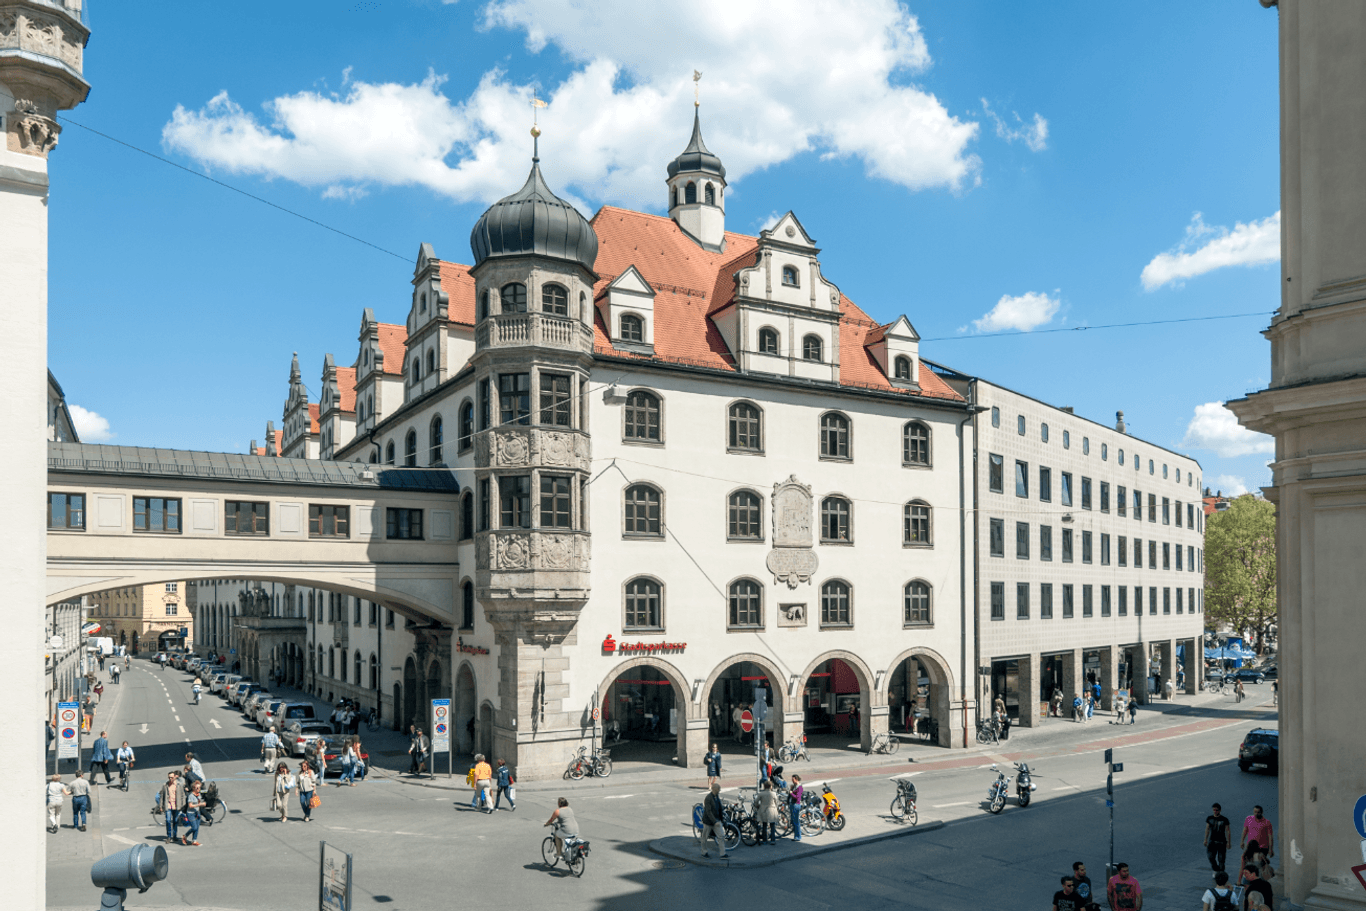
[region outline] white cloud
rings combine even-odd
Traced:
[[[782,217],[784,213],[781,213],[775,210],[759,222],[757,222],[758,226],[757,231],[760,232],[768,230],[774,227]]]
[[[537,88],[550,107],[540,112],[542,166],[552,187],[562,194],[652,208],[663,206],[662,168],[687,144],[694,67],[702,71],[702,110],[707,144],[724,159],[730,181],[806,152],[859,160],[868,174],[915,190],[940,187],[958,192],[979,182],[980,161],[970,150],[980,124],[958,118],[924,88],[907,83],[906,75],[924,73],[932,63],[918,20],[893,0],[853,0],[836,8],[816,0],[735,4],[719,0],[603,1],[593,5],[544,3],[539,0],[493,0],[484,9],[483,28],[520,32],[533,53],[553,45],[575,68],[561,83]],[[351,71],[339,92],[303,91],[270,99],[258,115],[222,92],[196,110],[178,105],[162,132],[165,146],[223,171],[284,178],[310,187],[419,186],[460,201],[491,201],[517,189],[529,165],[529,84],[519,84],[497,69],[487,72],[468,98],[443,94],[444,77],[433,73],[417,84],[367,83]]]
[[[68,411],[77,434],[83,442],[100,442],[112,439],[114,435],[110,430],[110,425],[107,419],[95,412],[74,404],[68,403]]]
[[[990,311],[972,323],[975,330],[981,332],[990,332],[1013,330],[1028,332],[1051,321],[1060,307],[1060,299],[1041,292],[1028,292],[1018,296],[1003,295]],[[1055,290],[1055,296],[1060,292]]]
[[[1239,424],[1235,415],[1219,401],[1196,405],[1183,440],[1183,446],[1213,450],[1221,457],[1229,458],[1260,453],[1274,453],[1274,440],[1271,436],[1254,432]]]
[[[1023,141],[1031,151],[1040,152],[1047,148],[1048,128],[1048,121],[1036,112],[1030,121],[1023,120],[1018,113],[1011,112],[1015,122],[1013,126],[991,109],[987,99],[981,98],[982,106],[986,115],[994,121],[997,136],[1009,142]]]
[[[1200,212],[1195,213],[1182,242],[1170,251],[1156,255],[1143,269],[1141,277],[1145,290],[1152,291],[1169,283],[1180,282],[1223,267],[1261,265],[1280,261],[1280,210],[1263,220],[1236,224],[1232,231],[1224,227],[1206,225]]]
[[[1245,480],[1239,476],[1224,474],[1205,480],[1205,484],[1212,492],[1219,493],[1226,497],[1236,497],[1248,493],[1249,489]]]

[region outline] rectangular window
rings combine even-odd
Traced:
[[[1045,502],[1051,502],[1051,468],[1039,466],[1039,500]]]
[[[1040,559],[1043,561],[1052,561],[1052,530],[1051,526],[1040,526]]]
[[[421,509],[399,508],[386,508],[387,539],[421,540],[423,536],[423,514]]]
[[[1101,617],[1107,617],[1111,616],[1112,609],[1111,594],[1111,588],[1108,584],[1101,587]]]
[[[1147,502],[1148,514],[1148,521],[1155,524],[1157,520],[1157,498],[1155,494],[1148,494]]]
[[[1134,546],[1133,553],[1133,560],[1134,568],[1143,568],[1143,557],[1142,540],[1134,537],[1133,542]]]
[[[1167,587],[1163,587],[1163,614],[1171,614],[1172,608],[1171,588]]]
[[[990,492],[999,493],[1003,493],[1003,456],[995,454],[989,454],[989,486]]]
[[[1148,545],[1148,567],[1151,569],[1157,569],[1157,542],[1154,540],[1149,540]]]
[[[1175,546],[1175,567],[1176,571],[1183,571],[1183,548],[1179,544]]]
[[[1158,589],[1155,587],[1149,587],[1149,615],[1157,615],[1157,601]]]
[[[528,475],[498,477],[498,484],[500,504],[500,528],[531,528],[531,484],[529,476]]]
[[[1092,510],[1092,480],[1086,476],[1081,479],[1081,500],[1082,498],[1081,508],[1085,510]]]
[[[1183,527],[1182,504],[1178,499],[1175,503],[1174,514],[1175,512],[1175,523],[1178,528]]]
[[[1125,517],[1127,514],[1127,505],[1126,501],[1127,493],[1127,488],[1123,486],[1118,486],[1116,492],[1116,512],[1118,517]]]
[[[478,387],[479,409],[479,430],[487,430],[491,422],[491,409],[490,380],[486,378],[480,381]]]
[[[1062,529],[1062,562],[1067,563],[1073,562],[1074,555],[1073,550],[1073,531],[1070,529]]]
[[[345,538],[349,537],[349,506],[310,504],[309,511],[309,531],[310,537],[332,537]]]
[[[1186,507],[1187,513],[1187,528],[1196,529],[1196,524],[1194,508],[1194,504],[1190,504],[1188,503]]]
[[[1100,482],[1100,511],[1107,513],[1110,511],[1110,484],[1107,482]]]
[[[1071,473],[1063,472],[1061,475],[1061,505],[1068,507],[1072,506],[1073,501],[1072,496],[1072,477]]]
[[[1016,522],[1016,539],[1017,559],[1029,560],[1029,524],[1026,522]]]
[[[1063,584],[1062,589],[1063,603],[1062,607],[1063,619],[1069,619],[1074,617],[1074,588],[1072,584]]]
[[[1089,584],[1084,584],[1082,588],[1083,601],[1082,610],[1083,617],[1092,617],[1094,612],[1093,599],[1093,586]]]
[[[269,535],[268,517],[268,504],[263,502],[225,501],[225,535]]]
[[[1123,617],[1128,616],[1128,587],[1122,586],[1117,586],[1118,604],[1118,616]]]
[[[1093,538],[1093,533],[1088,530],[1081,531],[1082,547],[1082,562],[1088,564],[1092,563],[1093,552],[1092,548]]]
[[[1165,570],[1171,570],[1171,547],[1169,543],[1164,542],[1162,545],[1162,557],[1163,563],[1162,568]]]
[[[1169,498],[1164,497],[1162,500],[1162,524],[1167,525],[1171,525],[1170,506],[1171,502]]]
[[[1029,600],[1030,596],[1029,583],[1017,583],[1017,619],[1029,619],[1030,613],[1030,607]]]
[[[990,582],[991,611],[991,620],[1004,620],[1004,582]]]
[[[1198,609],[1197,606],[1197,596],[1196,589],[1192,587],[1188,589],[1188,601],[1191,613],[1196,613]]]
[[[570,376],[543,372],[540,376],[540,403],[538,423],[546,425],[569,427],[571,423],[571,409],[572,397]]]
[[[567,476],[542,474],[540,478],[540,528],[572,528],[571,505],[571,478]]]
[[[1022,498],[1028,498],[1028,467],[1027,463],[1017,460],[1015,463],[1015,492],[1017,497]]]
[[[530,386],[530,375],[526,373],[499,374],[500,421],[502,425],[531,423]]]
[[[994,557],[1004,557],[1004,520],[994,518],[990,520],[990,555]]]
[[[1042,583],[1040,586],[1040,613],[1041,619],[1053,619],[1053,585],[1050,583]]]
[[[370,627],[374,627],[378,626],[379,610],[380,610],[379,605],[373,602],[369,602],[369,615],[368,624]]]
[[[85,529],[85,494],[48,492],[48,529]]]
[[[1142,517],[1142,495],[1140,491],[1136,489],[1133,492],[1133,516],[1136,521],[1141,521]]]
[[[353,598],[353,625],[357,627],[361,625],[362,612],[361,599],[357,598]]]
[[[1120,567],[1126,567],[1128,564],[1128,555],[1127,550],[1128,544],[1128,540],[1126,536],[1119,536],[1117,540],[1117,545],[1116,550],[1118,559],[1117,562]]]
[[[1195,560],[1195,550],[1193,545],[1187,545],[1187,564],[1189,571],[1196,571]]]
[[[178,615],[178,605],[174,604],[167,604],[165,607],[165,616],[174,616]]]
[[[490,479],[482,479],[478,481],[479,493],[479,531],[486,531],[490,529],[491,505]]]
[[[1183,590],[1178,587],[1175,589],[1176,605],[1176,614],[1183,614]]]
[[[134,532],[177,534],[181,533],[181,499],[154,497],[134,497],[134,523],[133,528]]]
[[[1109,534],[1102,533],[1100,537],[1100,559],[1101,565],[1106,566],[1110,565],[1111,561],[1111,539]]]
[[[386,609],[385,627],[391,629],[395,628],[395,615],[393,611]]]

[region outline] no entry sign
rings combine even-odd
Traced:
[[[740,720],[740,725],[743,731],[747,733],[752,731],[754,724],[753,716],[750,710],[744,710],[741,715]]]

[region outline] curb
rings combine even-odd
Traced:
[[[702,858],[697,852],[695,837],[675,836],[650,841],[647,846],[652,853],[701,867],[732,869],[755,869],[820,855],[840,850],[941,829],[945,826],[944,820],[934,820],[921,825],[903,827],[872,835],[807,847],[804,839],[802,852],[770,857],[762,860],[733,862],[730,857],[737,852],[730,852],[725,860]],[[681,842],[692,846],[685,851],[672,849],[665,842]]]

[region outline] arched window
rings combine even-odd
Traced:
[[[414,355],[411,365],[411,380],[414,385],[419,384],[421,377],[421,355],[419,353]]]
[[[405,441],[405,467],[417,467],[417,439],[415,431],[410,430],[407,435]]]
[[[715,206],[716,202],[716,199],[714,186],[710,183],[705,185],[704,194],[704,199],[706,204]]]
[[[627,536],[650,536],[657,537],[662,535],[661,506],[661,493],[657,488],[644,484],[636,484],[627,488],[624,497],[624,516],[623,533]]]
[[[425,292],[420,295],[420,312],[426,312],[427,306],[427,295]]]
[[[320,644],[317,648],[317,661],[316,665],[318,674],[323,674],[324,656],[324,649]]]
[[[427,351],[426,362],[426,372],[429,376],[436,371],[436,358],[435,349]]]
[[[671,202],[671,208],[677,207],[680,203],[679,187],[674,187],[672,191]]]
[[[357,420],[359,423],[363,423],[365,419],[366,408],[365,407],[365,403],[363,400],[357,404]]]
[[[568,316],[568,298],[566,289],[558,284],[545,284],[542,289],[542,308],[543,312],[555,315]]]
[[[823,344],[820,337],[813,335],[808,335],[803,340],[803,359],[808,361],[819,362],[823,361]]]
[[[851,593],[850,586],[842,580],[829,580],[821,586],[821,613],[820,622],[822,626],[852,626]]]
[[[336,653],[335,649],[327,649],[328,677],[336,678]],[[343,669],[345,667],[343,658]]]
[[[850,422],[845,416],[834,412],[828,412],[820,418],[820,454],[822,458],[833,459],[848,459],[850,455],[849,439],[850,435]]]
[[[777,332],[771,328],[766,327],[759,330],[758,339],[758,348],[760,353],[777,356],[779,353],[779,337]]]
[[[482,320],[489,316],[490,308],[490,294],[488,290],[484,290],[480,295],[479,310],[478,318]]]
[[[430,458],[429,464],[434,466],[442,464],[443,457],[444,426],[442,417],[438,414],[431,421],[429,432]]]
[[[903,512],[904,525],[903,534],[903,543],[909,545],[932,545],[931,528],[931,510],[929,505],[923,501],[917,500],[905,504]]]
[[[1089,441],[1089,437],[1083,437],[1083,455],[1089,455],[1090,450]]]
[[[475,615],[475,599],[473,583],[467,580],[462,584],[462,617],[460,629],[465,630],[473,630]]]
[[[660,441],[660,406],[659,399],[651,393],[643,390],[635,390],[628,394],[624,411],[625,428],[624,435],[627,440],[654,442]]]
[[[738,402],[729,407],[729,449],[758,452],[763,450],[761,411],[755,406],[746,402]]]
[[[909,358],[904,356],[897,356],[894,362],[894,379],[907,381],[911,380],[911,362]]]
[[[917,421],[912,421],[903,426],[903,464],[929,467],[930,463],[930,430],[924,423]]]
[[[643,322],[641,318],[635,315],[625,314],[620,317],[620,339],[623,341],[640,343],[644,342]]]
[[[695,204],[697,201],[697,188],[695,183],[689,182],[685,188],[685,203],[690,204]]]
[[[358,686],[362,684],[363,680],[363,661],[361,652],[358,648],[354,653],[353,666],[353,682]]]
[[[660,584],[651,578],[638,577],[629,581],[625,587],[625,613],[624,628],[629,629],[659,629],[663,628],[662,615],[662,590]]]
[[[831,496],[823,499],[821,505],[821,521],[820,538],[823,543],[850,543],[852,539],[851,521],[852,517],[852,504],[848,499],[838,496]]]
[[[799,286],[798,270],[793,266],[782,266],[781,275],[781,281],[784,286],[796,287]]]
[[[501,313],[523,313],[527,311],[527,294],[525,285],[515,282],[504,285],[501,289]]]
[[[474,430],[474,404],[470,401],[466,401],[461,405],[458,422],[458,448],[462,453],[471,447]]]
[[[729,588],[729,626],[735,628],[757,628],[763,626],[762,605],[763,588],[759,583],[751,579],[741,579],[732,583]]]
[[[375,653],[371,653],[369,661],[370,673],[369,688],[373,690],[378,690],[379,686],[379,667],[378,658]]]
[[[1125,462],[1125,456],[1123,448],[1117,450],[1117,461],[1120,466],[1124,466]]]
[[[750,490],[741,490],[728,495],[728,538],[742,540],[762,540],[762,501],[759,495]]]
[[[474,537],[474,503],[473,494],[467,490],[461,498],[461,529],[460,536],[461,540],[468,540]]]
[[[916,580],[907,584],[904,589],[904,625],[932,625],[931,598],[931,590],[928,584],[920,580]]]
[[[392,440],[387,443],[385,460],[386,464],[392,465],[395,464],[395,447]]]

